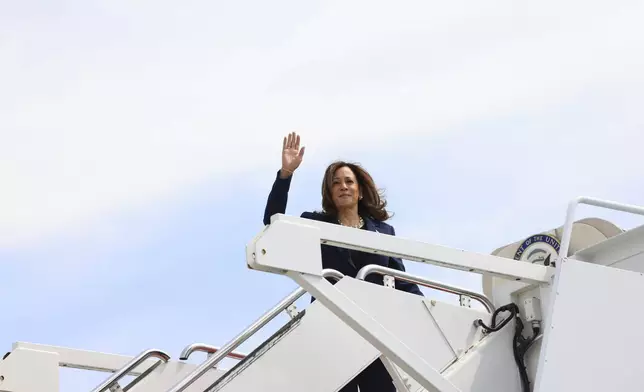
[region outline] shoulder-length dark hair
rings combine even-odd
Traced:
[[[369,173],[357,163],[351,163],[343,161],[337,161],[330,164],[326,169],[322,183],[322,204],[323,212],[329,215],[337,216],[337,210],[333,202],[331,192],[334,174],[339,168],[346,167],[352,170],[361,189],[362,199],[358,201],[358,212],[362,215],[380,221],[385,221],[391,217],[390,213],[386,209],[387,202],[384,198],[384,191],[377,188],[373,179]]]

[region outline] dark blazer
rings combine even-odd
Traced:
[[[374,264],[398,270],[405,271],[404,265],[401,259],[397,258],[352,250],[321,244],[323,268],[328,268],[336,270],[348,276],[355,277],[360,269],[367,265]],[[286,179],[281,179],[278,172],[267,201],[263,221],[265,225],[269,224],[271,216],[278,213],[285,214],[288,198],[288,193],[290,189],[291,175]],[[387,223],[363,216],[365,224],[363,229],[391,235],[395,235],[394,228]],[[315,212],[303,212],[300,217],[335,224],[339,224],[334,218],[326,214]],[[395,285],[396,289],[423,296],[418,286],[414,284],[397,280]],[[372,283],[383,285],[383,276],[378,274],[371,274],[365,279]]]

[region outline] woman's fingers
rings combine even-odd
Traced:
[[[294,132],[292,132],[283,138],[283,150],[292,149],[294,149],[299,150],[300,148],[301,139],[299,135]]]

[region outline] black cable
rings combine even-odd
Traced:
[[[516,317],[515,333],[513,340],[513,352],[516,364],[518,368],[519,372],[522,389],[523,392],[530,392],[530,385],[524,361],[525,348],[524,344],[526,340],[522,335],[523,327],[524,329],[523,323],[519,317]]]
[[[510,303],[499,308],[495,310],[492,316],[492,325],[488,326],[484,323],[482,319],[476,320],[475,325],[481,326],[486,332],[495,332],[500,330],[506,325],[517,315],[519,311],[518,306],[513,303]],[[504,320],[501,324],[497,325],[497,318],[500,313],[507,311],[512,312],[512,316]]]
[[[519,315],[519,309],[516,304],[510,303],[499,308],[492,314],[491,326],[487,326],[482,319],[476,320],[475,325],[481,326],[486,332],[495,332],[500,330],[512,320],[515,319],[515,333],[513,339],[513,351],[515,362],[518,368],[521,384],[522,392],[530,392],[530,384],[524,360],[525,353],[539,333],[539,327],[533,327],[533,336],[526,338],[522,335],[524,325]],[[509,311],[512,315],[497,325],[497,318],[500,313]]]

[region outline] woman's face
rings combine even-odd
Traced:
[[[337,210],[355,207],[360,199],[360,189],[354,173],[349,167],[344,166],[337,169],[333,177],[331,187],[331,193],[333,202]]]

